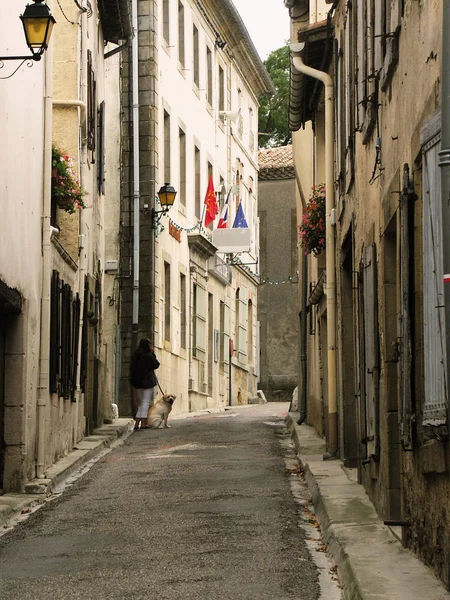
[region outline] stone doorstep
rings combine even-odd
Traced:
[[[309,449],[317,448],[321,440],[308,425],[297,426],[294,412],[288,415],[286,421],[295,446],[301,449],[299,457],[312,498],[316,515],[322,531],[323,538],[333,559],[338,567],[342,588],[342,600],[379,600],[384,597],[393,600],[409,600],[413,598],[425,598],[429,600],[450,600],[450,595],[428,567],[417,558],[413,552],[404,548],[400,542],[383,523],[363,487],[354,480],[354,472],[348,472],[340,460],[324,461],[321,454],[309,454]]]

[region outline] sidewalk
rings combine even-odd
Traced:
[[[409,600],[423,598],[427,600],[450,600],[450,594],[428,568],[410,551],[405,548],[378,516],[362,485],[356,482],[356,469],[346,469],[340,460],[323,461],[322,454],[325,450],[324,442],[315,432],[313,428],[306,425],[297,426],[298,413],[289,413],[286,422],[304,471],[305,478],[311,493],[317,519],[329,552],[338,568],[342,591],[342,600]]]
[[[36,506],[45,502],[46,498],[73,474],[89,462],[97,458],[102,452],[111,447],[114,442],[132,430],[134,423],[132,418],[120,418],[114,420],[114,424],[106,424],[95,430],[92,435],[82,439],[72,451],[53,465],[47,470],[45,479],[36,479],[29,481],[25,488],[25,493],[8,493],[0,496],[0,532],[10,527],[17,518],[32,511]]]

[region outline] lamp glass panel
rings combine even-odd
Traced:
[[[37,48],[46,47],[50,38],[53,25],[51,18],[23,18],[23,22],[28,46],[31,48]]]

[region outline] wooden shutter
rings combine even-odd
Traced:
[[[423,149],[423,312],[424,356],[424,393],[423,424],[436,426],[447,423],[447,389],[445,323],[444,306],[442,239],[440,170],[438,166],[440,145],[440,135],[431,140]]]
[[[363,354],[362,358],[364,395],[363,400],[365,411],[365,437],[362,441],[366,444],[367,452],[367,457],[373,457],[378,455],[379,410],[378,401],[378,376],[379,372],[378,351],[377,291],[376,261],[376,248],[374,244],[364,248],[362,269],[363,331]]]
[[[409,167],[405,164],[403,178],[403,191],[401,196],[400,213],[400,247],[401,251],[400,272],[400,334],[401,338],[400,371],[400,392],[401,412],[400,419],[401,439],[404,448],[409,447],[411,443],[411,353],[410,310],[410,244],[409,221],[409,196],[408,192],[410,184]]]
[[[196,287],[196,308],[194,316],[195,339],[194,352],[197,359],[205,361],[206,351],[206,289],[197,284]]]
[[[229,364],[230,340],[230,315],[231,315],[229,299],[227,298],[224,304],[224,319],[222,337],[222,349],[223,363],[227,365]]]
[[[248,354],[247,349],[247,289],[241,286],[239,296],[238,315],[235,317],[238,318],[238,358],[240,362],[245,362],[246,358]]]

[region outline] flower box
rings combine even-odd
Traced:
[[[59,207],[69,213],[74,213],[78,210],[86,208],[83,198],[87,194],[80,184],[76,176],[73,166],[73,160],[54,146],[52,148],[52,174],[51,187],[52,201],[56,203]]]

